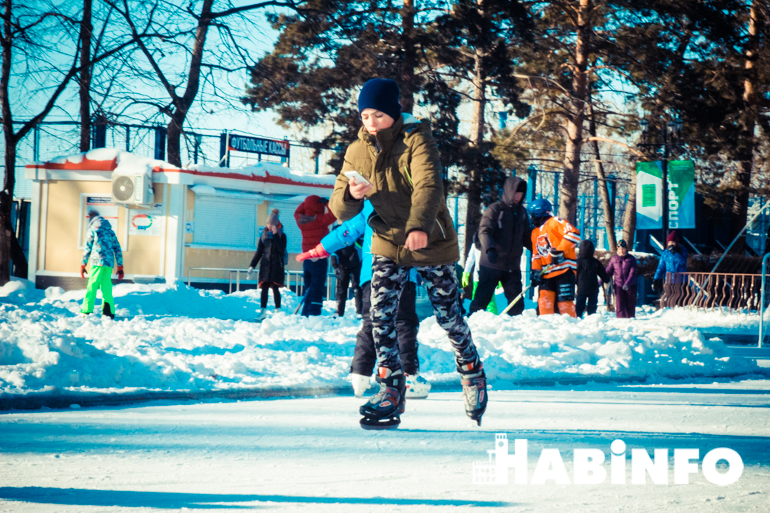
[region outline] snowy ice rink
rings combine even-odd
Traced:
[[[465,418],[447,340],[432,318],[422,322],[419,340],[423,374],[437,386],[428,399],[408,401],[400,430],[385,432],[362,431],[358,426],[360,400],[348,395],[346,378],[358,323],[349,308],[345,319],[291,317],[296,298],[288,294],[283,309],[258,325],[253,321],[258,300],[252,291],[229,296],[182,287],[120,285],[115,288],[118,320],[76,316],[84,292],[36,291],[19,281],[0,288],[0,403],[19,406],[21,398],[74,398],[69,409],[6,410],[0,417],[0,511],[92,511],[229,510],[341,512],[442,511],[768,511],[770,485],[770,372],[707,334],[756,334],[757,316],[681,311],[640,311],[637,321],[617,320],[605,313],[578,321],[565,318],[499,318],[481,312],[469,320],[494,388],[481,429]],[[497,433],[506,433],[509,440],[528,439],[530,478],[542,448],[559,448],[568,476],[573,476],[572,450],[586,448],[602,449],[609,471],[610,443],[623,439],[629,456],[633,448],[669,449],[669,485],[593,484],[513,485],[495,485],[473,484],[473,463],[487,461]],[[700,472],[690,475],[690,484],[673,484],[673,449],[699,449],[699,457],[720,446],[738,451],[746,468],[737,483],[723,487],[709,483]],[[309,388],[346,390],[333,396],[251,400],[199,399],[209,393],[289,390]],[[188,391],[196,400],[81,407],[73,401],[177,391]]]

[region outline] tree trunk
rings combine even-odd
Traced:
[[[169,93],[173,99],[174,109],[167,127],[167,160],[171,165],[181,166],[181,136],[186,116],[198,93],[200,82],[201,65],[208,30],[212,21],[212,10],[213,0],[204,0],[200,16],[193,48],[188,73],[187,87],[183,96],[179,97],[170,89]]]
[[[10,254],[14,269],[13,276],[16,277],[26,279],[28,278],[28,263],[22,247],[17,238],[14,231],[12,229],[11,247]]]
[[[87,152],[90,148],[90,135],[91,130],[90,113],[90,90],[92,79],[90,60],[91,56],[91,44],[93,28],[92,21],[92,0],[83,0],[83,18],[81,22],[80,33],[81,52],[80,57],[80,64],[82,69],[79,76],[80,120],[81,118],[80,135],[80,152]]]
[[[487,101],[486,94],[485,58],[484,49],[476,47],[475,51],[473,85],[473,106],[470,139],[473,146],[480,152],[483,144],[485,132],[484,126],[485,122],[484,114]],[[481,210],[481,178],[484,170],[475,165],[470,173],[470,177],[467,195],[467,208],[466,213],[464,255],[467,255],[473,241],[473,236],[479,226],[482,215]],[[483,0],[477,0],[479,15],[484,16]]]
[[[601,197],[605,224],[605,229],[607,236],[609,249],[613,254],[616,252],[615,223],[614,209],[611,207],[606,176],[600,154],[598,141],[594,140],[592,146],[594,151],[596,179],[598,180],[598,189]],[[589,111],[589,132],[592,138],[597,136],[596,127],[595,116],[592,103],[592,98],[590,95],[588,107]]]
[[[587,67],[589,50],[588,45],[588,18],[590,0],[580,0],[577,19],[575,49],[575,62],[573,66],[572,89],[572,96],[567,123],[566,155],[563,164],[563,179],[560,191],[560,204],[558,208],[559,216],[564,218],[574,225],[576,221],[576,213],[579,181],[580,163],[580,156],[583,140],[582,136],[587,82]]]
[[[744,108],[739,124],[740,130],[740,139],[738,145],[738,170],[733,183],[733,195],[731,229],[731,240],[738,236],[746,224],[755,146],[755,138],[754,134],[758,112],[757,105],[756,82],[757,78],[756,61],[758,57],[760,26],[761,22],[759,8],[756,0],[751,4],[745,67],[746,75],[744,82],[743,102]],[[736,253],[743,253],[745,249],[745,233],[735,244],[733,248]]]
[[[629,189],[629,196],[624,215],[623,226],[623,237],[629,246],[629,250],[633,249],[636,225],[636,174],[635,170],[632,170],[631,177],[631,181]]]
[[[408,113],[412,113],[414,108],[415,76],[414,70],[416,61],[416,51],[413,39],[415,10],[414,7],[414,0],[405,0],[402,12],[402,39],[403,59],[401,65],[401,90],[402,112]]]
[[[181,159],[181,147],[182,129],[185,117],[186,117],[186,111],[180,110],[175,110],[171,119],[167,126],[166,134],[167,144],[167,161],[172,165],[180,167],[182,166]]]
[[[11,220],[12,196],[15,185],[16,138],[13,129],[13,120],[10,107],[9,88],[12,48],[13,43],[12,32],[13,28],[11,24],[12,0],[5,0],[3,16],[2,53],[2,64],[0,68],[0,108],[2,112],[2,123],[5,146],[4,151],[4,157],[5,175],[3,188],[0,192],[0,286],[5,285],[10,279],[10,259],[13,231]]]

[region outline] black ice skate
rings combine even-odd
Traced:
[[[486,378],[481,363],[464,365],[461,367],[463,392],[466,414],[480,426],[482,417],[485,412],[487,404],[487,395]]]
[[[360,420],[360,424],[363,429],[396,429],[400,423],[400,416],[405,410],[405,391],[406,381],[402,370],[393,370],[381,367],[378,374],[377,380],[380,384],[380,390],[374,395],[360,409],[360,414],[364,417]]]

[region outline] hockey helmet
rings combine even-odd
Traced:
[[[552,212],[552,207],[549,201],[545,199],[536,199],[530,204],[528,209],[530,214],[533,218],[539,218],[547,216]]]

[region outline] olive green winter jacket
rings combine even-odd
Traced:
[[[459,261],[457,236],[445,201],[438,150],[428,122],[419,120],[408,113],[399,117],[391,128],[376,132],[376,142],[362,125],[356,141],[347,148],[342,171],[338,177],[329,204],[330,210],[342,221],[352,218],[363,209],[363,200],[356,200],[349,194],[348,180],[343,171],[356,170],[374,186],[367,194],[375,210],[367,221],[373,230],[372,253],[386,257],[402,265],[411,266],[432,266],[448,264]],[[428,245],[421,250],[413,252],[404,248],[407,235],[416,229],[428,233]]]

